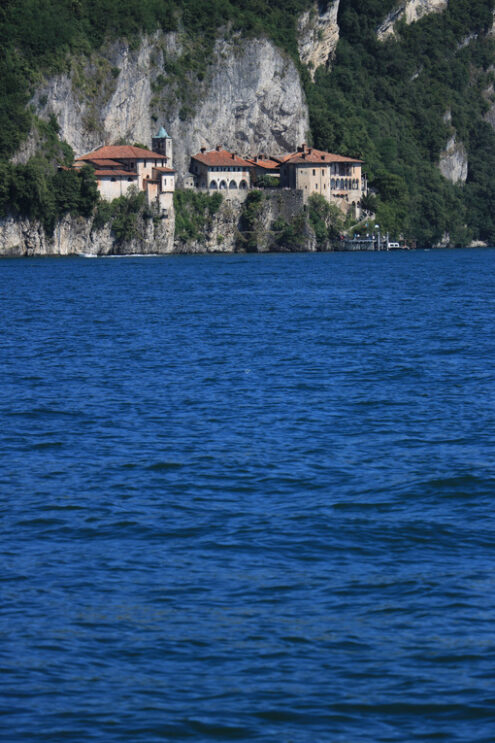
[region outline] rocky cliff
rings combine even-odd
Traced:
[[[333,57],[339,40],[339,28],[337,20],[340,0],[332,0],[325,8],[321,1],[315,2],[312,8],[301,15],[298,20],[298,50],[301,61],[308,66],[312,79],[314,79],[315,72],[318,67],[329,64]]]
[[[468,175],[468,161],[466,148],[462,142],[458,140],[454,133],[448,141],[445,148],[440,156],[439,167],[441,174],[453,183],[465,183]]]
[[[214,216],[205,216],[204,223],[196,238],[181,239],[175,235],[173,219],[166,220],[146,218],[141,215],[137,220],[135,234],[131,239],[118,241],[109,224],[96,228],[94,220],[78,217],[66,216],[56,225],[53,235],[48,235],[37,220],[6,218],[0,219],[0,256],[62,256],[77,255],[92,256],[119,255],[149,255],[179,253],[183,254],[204,253],[264,252],[286,250],[300,250],[313,251],[317,249],[315,236],[306,219],[301,192],[275,190],[263,192],[260,204],[249,224],[245,220],[245,206],[242,200],[224,200]],[[273,227],[280,219],[286,226],[296,218],[302,219],[299,244],[293,247],[277,244],[279,231]]]
[[[174,245],[174,227],[173,220],[163,220],[139,219],[135,237],[119,244],[112,232],[110,224],[96,229],[92,220],[68,215],[56,225],[53,235],[48,235],[41,224],[35,220],[7,218],[0,219],[0,256],[46,256],[132,254],[163,254],[172,252]]]
[[[44,120],[55,114],[60,127],[60,137],[68,141],[78,156],[100,145],[121,141],[142,143],[149,146],[152,134],[163,123],[174,140],[174,165],[181,174],[188,172],[189,156],[204,146],[211,148],[219,144],[241,153],[281,152],[293,149],[307,138],[309,127],[308,111],[298,72],[291,59],[265,39],[218,38],[202,80],[191,81],[190,74],[181,80],[176,73],[188,52],[179,34],[158,32],[151,36],[144,36],[136,49],[124,41],[116,42],[90,58],[72,59],[69,72],[46,79],[33,98],[33,107]],[[28,141],[17,159],[26,159],[33,145]]]
[[[407,25],[418,20],[422,17],[431,13],[444,11],[448,4],[448,0],[407,0],[401,3],[389,13],[377,30],[378,39],[383,41],[391,36],[395,35],[395,25],[400,20],[404,20]]]
[[[200,235],[194,240],[182,240],[176,237],[174,245],[174,253],[205,253],[262,252],[279,251],[283,248],[277,244],[278,231],[274,226],[280,219],[286,226],[296,218],[302,218],[303,226],[300,243],[296,250],[307,251],[316,251],[316,241],[313,231],[309,228],[305,217],[302,193],[284,189],[262,191],[262,197],[255,209],[250,209],[250,218],[246,219],[247,211],[245,202],[236,200],[225,200],[218,211],[211,218],[206,219]]]

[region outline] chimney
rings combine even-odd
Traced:
[[[207,152],[206,151],[206,147],[201,147],[201,151],[200,149],[201,153]]]
[[[308,148],[308,154],[311,154],[312,152],[312,148]]]
[[[217,152],[220,152],[221,148],[220,144],[219,146],[218,144],[215,149],[216,149]]]
[[[325,155],[321,155],[321,160],[325,161],[323,160],[325,160]]]
[[[235,158],[237,154],[238,153],[234,152],[232,154],[232,159],[236,159]]]

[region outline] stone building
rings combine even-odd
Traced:
[[[152,151],[144,148],[127,145],[105,146],[76,159],[75,167],[90,165],[94,167],[99,191],[102,198],[109,201],[127,194],[130,188],[134,187],[139,191],[145,191],[148,205],[156,205],[165,216],[172,207],[176,172],[172,167],[172,141],[163,128],[152,141],[158,150]]]
[[[200,152],[191,157],[190,172],[194,180],[194,187],[201,189],[207,189],[211,192],[218,190],[228,193],[229,197],[235,196],[251,188],[251,174],[254,166],[245,159],[237,155],[217,147],[211,151],[207,151],[203,147]]]
[[[274,158],[280,162],[280,186],[284,187],[302,190],[305,203],[313,193],[320,194],[330,202],[335,203],[346,213],[350,208],[355,208],[356,216],[360,215],[360,200],[367,190],[366,180],[362,173],[362,160],[346,157],[307,147],[304,143],[297,151],[282,158]]]

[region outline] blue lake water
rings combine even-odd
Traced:
[[[156,743],[160,741],[275,741],[284,743],[406,741],[495,741],[495,332],[495,249],[366,254],[317,254],[85,259],[0,260],[0,491],[1,495],[0,730],[5,741]]]

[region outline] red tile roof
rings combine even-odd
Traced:
[[[265,159],[257,158],[259,159],[251,158],[247,158],[247,160],[251,165],[265,169],[270,170],[279,169],[280,164],[277,160],[269,158],[270,159]]]
[[[178,172],[174,169],[165,167],[160,167],[156,166],[158,167],[153,167],[153,171],[161,172],[166,173],[170,173],[172,174]]]
[[[98,177],[109,176],[116,177],[114,176],[122,177],[126,177],[134,179],[137,178],[137,174],[129,171],[114,169],[109,169],[105,170],[95,170],[95,176]]]
[[[143,148],[127,145],[121,146],[103,146],[92,152],[77,158],[77,161],[83,161],[99,159],[123,160],[135,160],[142,159],[153,160],[158,159],[163,160],[167,160],[166,156]]]
[[[323,164],[338,163],[353,163],[358,164],[363,162],[356,158],[351,158],[306,147],[304,151],[300,151],[291,154],[281,159],[281,163],[300,164]]]
[[[96,166],[101,167],[110,167],[110,168],[114,167],[121,168],[121,163],[114,160],[106,159],[102,159],[92,158],[86,157],[85,162],[89,161]]]
[[[233,153],[221,149],[211,151],[198,153],[191,158],[211,167],[225,167],[240,166],[246,169],[254,167],[250,162]]]

